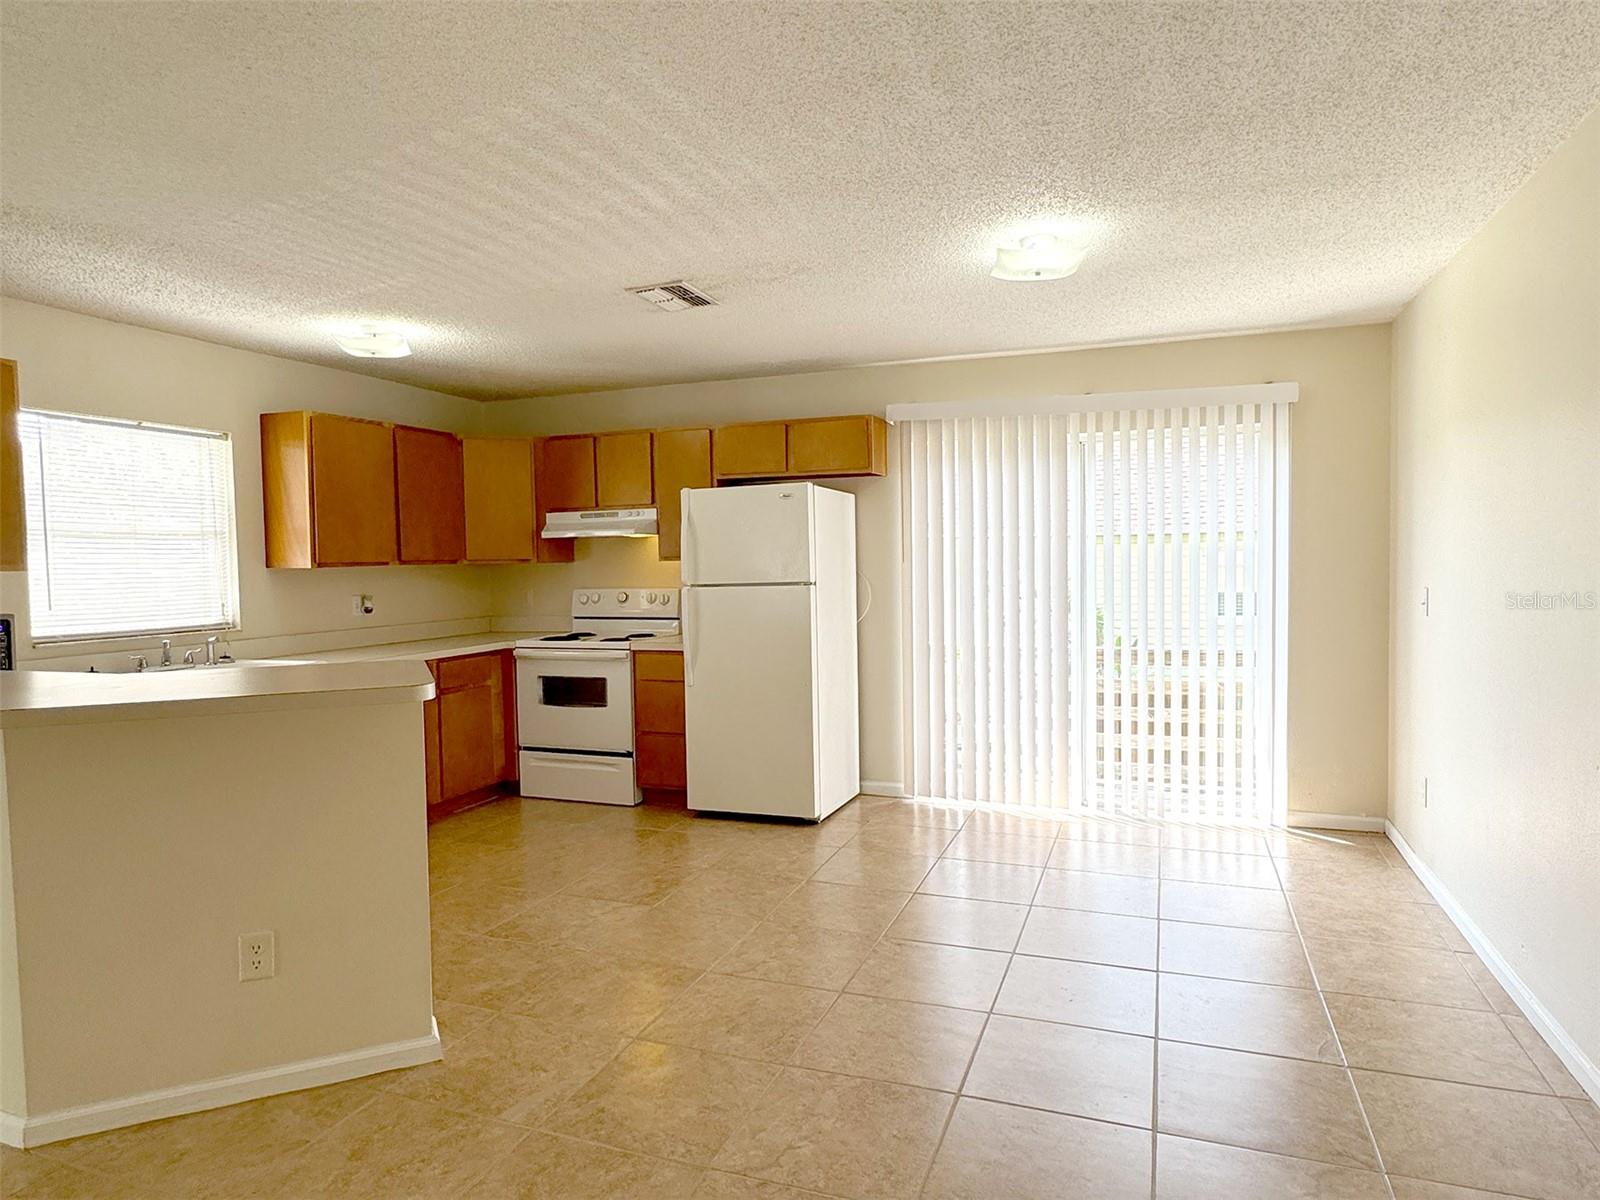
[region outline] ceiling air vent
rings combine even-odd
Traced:
[[[631,294],[639,297],[658,309],[665,311],[675,311],[717,305],[716,301],[682,281],[625,289]]]

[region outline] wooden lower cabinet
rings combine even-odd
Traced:
[[[633,656],[635,705],[635,764],[637,783],[640,789],[681,792],[687,788],[682,653],[663,651],[638,651]]]
[[[514,744],[515,704],[510,652],[495,652],[430,661],[437,686],[437,697],[423,706],[430,817],[440,816],[479,801],[517,777]]]

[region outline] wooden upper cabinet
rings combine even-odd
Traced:
[[[788,452],[787,475],[807,477],[861,475],[884,475],[887,469],[887,423],[880,417],[869,415],[791,421],[787,423]]]
[[[871,414],[725,426],[714,431],[713,440],[716,480],[807,478],[882,475],[887,473],[887,423],[880,417]]]
[[[388,424],[326,414],[288,412],[262,414],[261,423],[266,554],[268,567],[299,567],[388,564],[397,560],[396,488],[393,433]]]
[[[466,557],[463,453],[461,440],[454,434],[400,425],[394,429],[394,442],[398,521],[398,559],[404,563],[454,563]]]
[[[713,457],[717,479],[781,477],[787,472],[787,425],[783,422],[764,422],[719,427],[713,431]]]
[[[650,506],[655,499],[652,460],[652,435],[648,431],[599,434],[594,439],[597,506],[606,509]]]
[[[658,517],[658,555],[661,560],[678,560],[681,556],[681,491],[686,488],[705,488],[713,485],[711,429],[657,430],[653,438],[654,471]]]
[[[397,558],[397,526],[393,432],[388,424],[325,414],[313,414],[311,421],[312,505],[314,547],[317,565],[364,565],[392,563]]]
[[[24,570],[26,558],[26,542],[20,440],[18,428],[19,398],[16,362],[0,358],[0,571]]]
[[[547,511],[583,510],[597,508],[595,440],[593,435],[566,435],[542,439],[536,473],[542,510]]]
[[[470,562],[531,561],[534,557],[535,517],[533,466],[530,441],[518,438],[462,438],[465,508],[465,559]]]

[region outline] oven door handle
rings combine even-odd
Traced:
[[[576,650],[519,648],[514,650],[514,657],[519,660],[539,660],[569,662],[588,660],[627,660],[632,652],[626,649],[594,649]]]

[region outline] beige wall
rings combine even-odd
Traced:
[[[1600,611],[1593,607],[1508,608],[1506,593],[1600,591],[1600,112],[1592,115],[1405,310],[1395,326],[1391,797],[1395,826],[1592,1063],[1600,1063]]]
[[[375,703],[359,691],[348,704],[304,706],[290,696],[273,710],[147,719],[92,720],[4,730],[1,764],[8,811],[0,840],[12,868],[1,918],[14,915],[15,927],[2,941],[17,970],[0,981],[19,1000],[4,1026],[5,1116],[47,1120],[64,1109],[123,1101],[143,1093],[432,1038],[426,834],[420,704],[415,700]],[[237,977],[237,939],[260,929],[277,934],[277,977],[241,984]]]
[[[1294,413],[1289,746],[1290,803],[1292,810],[1383,817],[1386,807],[1389,386],[1389,326],[1368,326],[1079,351],[900,365],[495,403],[488,420],[503,432],[560,432],[882,410],[890,403],[983,398],[1021,398],[1100,391],[1298,381],[1302,398]],[[861,629],[864,779],[901,781],[898,490],[892,478],[847,484],[858,495],[859,560],[875,598]],[[587,583],[674,582],[676,566],[652,562],[653,546],[580,543],[578,562],[565,568],[505,568],[497,571],[498,610],[545,623],[564,622],[568,590]]]
[[[405,626],[487,616],[490,599],[486,576],[474,568],[417,566],[269,572],[264,565],[258,414],[265,411],[307,408],[469,432],[482,413],[479,403],[342,371],[240,350],[5,298],[0,304],[0,356],[17,360],[24,406],[132,418],[226,431],[232,436],[238,523],[242,640],[331,631],[356,631],[367,642],[406,636]],[[23,659],[84,653],[86,646],[32,648],[25,636],[18,639]],[[20,577],[6,577],[6,611],[25,609]],[[353,615],[350,597],[358,593],[373,594],[378,611],[370,618]]]

